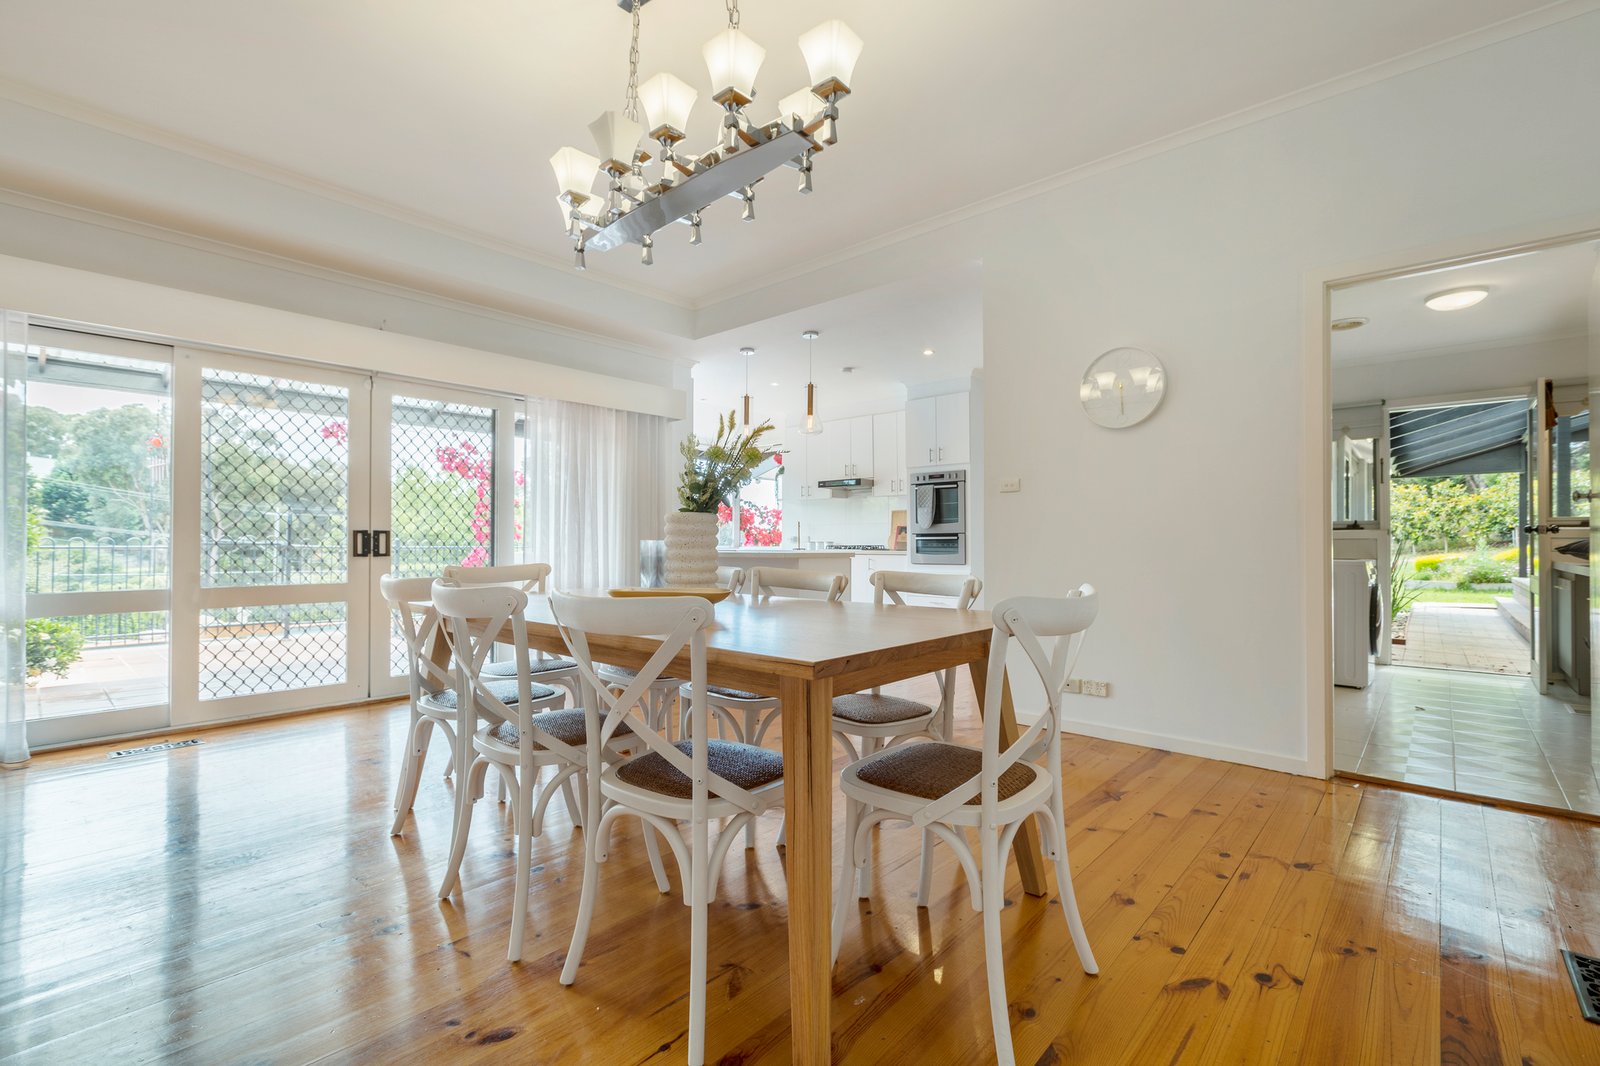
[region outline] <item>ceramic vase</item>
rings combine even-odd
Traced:
[[[717,583],[717,543],[718,523],[716,513],[670,512],[665,517],[665,579],[668,586],[687,587],[714,587]]]

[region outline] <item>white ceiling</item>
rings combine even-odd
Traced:
[[[1588,331],[1588,297],[1600,259],[1600,242],[1592,241],[1546,249],[1532,253],[1365,283],[1335,291],[1331,297],[1331,318],[1366,317],[1370,323],[1357,329],[1332,333],[1332,362],[1346,365],[1437,355],[1441,350],[1503,346],[1511,343],[1583,335]],[[1428,309],[1423,302],[1434,293],[1461,288],[1485,288],[1489,295],[1474,307],[1445,312]]]
[[[806,329],[818,329],[811,372],[817,388],[818,413],[824,420],[901,408],[909,386],[968,378],[982,363],[982,307],[979,265],[969,264],[863,292],[695,341],[694,357],[700,360],[693,370],[696,432],[714,432],[717,417],[740,405],[746,379],[741,347],[754,347],[749,374],[753,419],[770,419],[780,429],[803,417],[808,344],[800,335]]]
[[[0,158],[0,179],[47,186],[64,201],[96,185],[97,206],[195,233],[225,226],[230,243],[308,249],[327,224],[310,211],[227,216],[227,173],[307,188],[341,204],[464,236],[543,264],[567,262],[547,159],[564,142],[587,148],[587,122],[621,100],[628,20],[613,0],[479,0],[459,5],[426,0],[278,0],[143,0],[139,3],[0,0],[0,93],[89,125],[163,145],[194,162],[158,184],[124,167],[45,158],[32,142],[26,158]],[[769,50],[758,108],[799,87],[804,77],[796,36],[826,16],[845,16],[866,41],[854,97],[844,102],[840,144],[818,160],[816,194],[798,197],[786,170],[761,188],[755,225],[736,222],[731,207],[710,213],[702,248],[663,238],[650,271],[628,250],[590,256],[590,283],[609,278],[692,306],[781,271],[1137,146],[1544,8],[1547,0],[1228,0],[1103,0],[1065,4],[1033,0],[793,3],[746,0],[742,27]],[[655,0],[644,10],[643,74],[667,68],[696,83],[704,79],[699,47],[721,24],[723,6],[710,0]],[[373,269],[423,254],[395,238],[388,248],[361,251]],[[709,141],[717,116],[702,99],[691,141]]]

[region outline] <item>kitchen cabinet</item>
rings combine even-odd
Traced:
[[[925,572],[951,576],[966,577],[971,575],[971,566],[937,566],[910,563],[905,553],[858,553],[850,560],[849,598],[854,602],[869,603],[873,601],[872,575],[881,570]],[[952,603],[947,597],[906,593],[902,595],[907,606],[949,607]]]
[[[812,462],[812,480],[873,477],[874,456],[873,415],[826,421],[820,436],[822,460]],[[812,457],[816,459],[817,453],[814,449]]]
[[[872,495],[880,497],[895,497],[907,495],[905,436],[905,413],[901,411],[872,416],[872,475],[875,479]]]
[[[790,502],[817,497],[818,492],[815,486],[816,479],[809,461],[813,443],[821,438],[796,434],[784,455],[784,468],[782,492],[782,499]]]
[[[970,462],[970,395],[963,392],[909,400],[905,413],[905,458],[907,467],[914,468],[943,465],[964,465]]]

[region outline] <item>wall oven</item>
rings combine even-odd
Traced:
[[[966,533],[948,534],[912,534],[908,561],[915,564],[948,565],[962,565],[967,562]]]
[[[916,534],[960,534],[965,532],[965,472],[960,470],[923,472],[914,476],[912,484],[912,500],[911,533]]]

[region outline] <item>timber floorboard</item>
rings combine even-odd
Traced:
[[[505,962],[514,876],[508,811],[490,795],[477,805],[459,893],[444,903],[434,897],[448,848],[453,786],[441,778],[447,748],[436,734],[414,812],[399,838],[386,833],[407,716],[399,704],[333,711],[201,731],[202,746],[108,762],[109,745],[44,755],[0,779],[0,1054],[4,1063],[206,1063],[403,1062],[633,1064],[684,1061],[689,923],[669,854],[673,895],[653,890],[636,821],[620,821],[600,877],[600,905],[575,987],[558,985],[581,882],[582,835],[557,799],[534,846],[525,960]],[[1056,896],[1027,897],[1011,864],[1002,927],[1016,1059],[1020,1064],[1375,1063],[1600,1064],[1600,1026],[1583,1022],[1558,952],[1600,950],[1600,825],[1344,781],[1323,782],[1137,746],[1066,736],[1069,844],[1079,900],[1102,973],[1081,973]],[[915,907],[919,833],[890,827],[876,834],[871,898],[853,905],[833,983],[833,1058],[840,1063],[992,1063],[981,925],[953,856],[938,848],[931,908]],[[711,914],[707,1062],[747,1065],[788,1061],[787,911],[777,817],[765,818],[754,851],[733,848]],[[978,740],[970,686],[961,684],[959,740]],[[914,683],[894,690],[928,699],[931,688]]]

